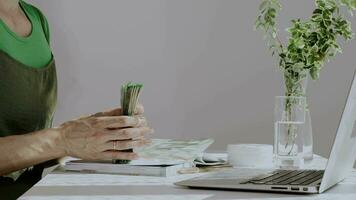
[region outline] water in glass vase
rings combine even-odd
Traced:
[[[313,135],[311,119],[310,113],[309,109],[306,109],[304,129],[303,133],[304,139],[304,144],[303,148],[304,154],[304,160],[309,162],[310,161],[313,159]]]
[[[304,124],[303,122],[285,121],[275,121],[276,134],[275,139],[276,139],[275,144],[276,152],[275,156],[275,160],[277,167],[285,169],[297,169],[303,166],[304,162],[303,155],[303,145],[302,138]]]
[[[274,146],[275,164],[277,168],[288,169],[297,169],[303,167],[304,163],[304,153],[303,149],[304,145],[304,139],[303,135],[305,127],[305,97],[289,96],[276,96],[275,113],[275,129]]]

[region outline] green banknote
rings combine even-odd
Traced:
[[[123,115],[132,116],[134,115],[136,106],[137,106],[140,93],[143,87],[143,85],[144,84],[128,82],[130,83],[124,84],[121,88],[121,105],[122,113]],[[131,161],[129,160],[113,160],[113,163],[118,164],[127,164]],[[130,150],[125,150],[125,152],[132,152],[132,149],[128,149]]]

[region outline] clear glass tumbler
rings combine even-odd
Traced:
[[[303,135],[305,122],[306,98],[302,96],[277,96],[275,100],[275,132],[274,145],[275,163],[276,167],[286,169],[297,169],[303,167],[304,163],[303,154],[304,139]]]

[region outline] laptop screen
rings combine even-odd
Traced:
[[[342,109],[339,113],[330,113],[332,114],[341,116],[337,122],[339,122],[329,159],[320,188],[320,192],[322,192],[328,188],[343,180],[346,176],[351,170],[356,157],[356,140],[354,127],[356,119],[356,82],[353,75],[350,79],[349,84],[346,88],[348,90],[344,96],[344,99]],[[318,144],[318,140],[314,143]]]

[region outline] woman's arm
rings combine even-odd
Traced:
[[[47,129],[23,135],[10,136],[0,138],[0,176],[31,166],[50,160],[66,156],[72,156],[89,160],[107,160],[116,159],[131,160],[137,157],[136,153],[118,151],[142,146],[148,144],[149,140],[145,139],[145,135],[154,131],[147,126],[147,122],[143,117],[139,116],[130,117],[126,116],[117,116],[121,111],[117,109],[112,111],[99,113],[91,117],[83,118],[66,122],[57,128]]]
[[[9,173],[15,171],[44,162],[53,159],[55,159],[66,155],[63,147],[63,143],[60,135],[60,131],[56,129],[47,129],[23,135],[19,135],[4,137],[0,138],[0,175],[4,175]]]

